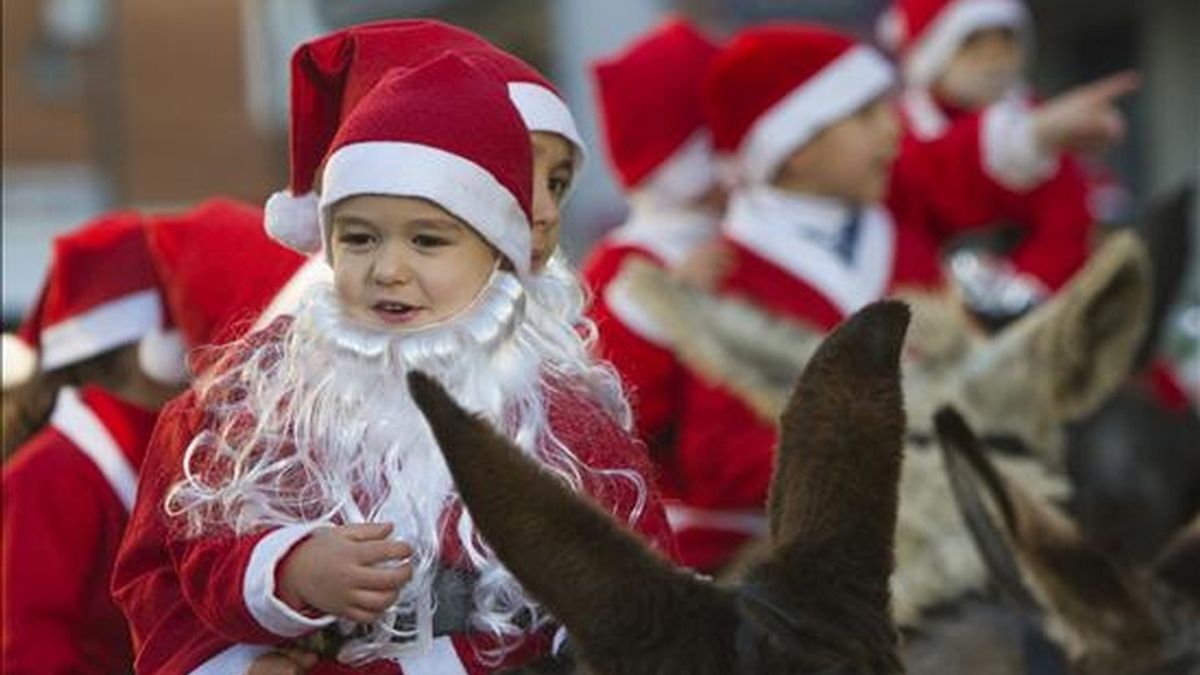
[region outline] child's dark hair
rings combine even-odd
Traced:
[[[95,384],[109,390],[119,390],[133,377],[143,377],[137,359],[138,343],[131,343],[102,353],[85,360],[46,373],[38,372],[29,380],[3,393],[3,418],[0,434],[2,438],[2,457],[5,461],[12,452],[25,442],[47,423],[59,391],[63,386],[81,386],[85,384]]]

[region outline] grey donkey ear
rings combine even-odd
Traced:
[[[414,400],[423,412],[444,455],[464,503],[484,539],[520,583],[567,627],[587,661],[602,672],[658,672],[644,666],[654,658],[643,651],[652,645],[696,643],[700,636],[723,622],[732,635],[732,601],[714,587],[667,563],[588,499],[572,492],[562,481],[531,460],[483,420],[464,411],[434,379],[416,371],[407,378]],[[629,663],[638,663],[641,670],[629,670]]]
[[[1146,329],[1151,302],[1149,259],[1144,246],[1135,234],[1125,231],[1111,235],[1074,278],[1051,298],[999,334],[988,350],[989,355],[972,376],[978,387],[987,387],[991,381],[1002,381],[1015,364],[1033,364],[1049,388],[1048,393],[1057,419],[1073,420],[1093,410],[1126,380]]]
[[[1079,527],[1054,505],[1028,493],[999,473],[977,438],[956,411],[944,407],[934,419],[955,496],[989,568],[997,574],[1001,589],[1027,608],[1039,604],[1046,612],[1046,619],[1082,639],[1144,644],[1158,639],[1158,630],[1148,605],[1127,573],[1085,540]]]

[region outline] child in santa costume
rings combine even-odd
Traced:
[[[630,218],[598,243],[581,268],[595,301],[589,312],[597,326],[599,354],[618,368],[633,406],[638,433],[654,454],[662,451],[668,443],[682,376],[681,368],[652,317],[629,298],[627,286],[613,282],[628,259],[644,260],[656,266],[681,271],[701,266],[703,274],[717,276],[723,266],[722,249],[713,246],[724,204],[711,138],[701,113],[700,90],[703,73],[720,49],[714,42],[684,20],[670,19],[630,45],[621,53],[593,64],[593,72],[610,160],[621,183],[629,195]]]
[[[346,74],[309,72],[292,82],[315,105],[293,119],[293,135],[326,140],[292,159],[320,171],[318,212],[305,218],[334,268],[334,283],[315,286],[297,313],[209,355],[197,386],[167,409],[155,435],[153,463],[144,472],[138,503],[113,576],[116,597],[131,620],[141,673],[241,672],[254,656],[276,645],[335,650],[312,671],[488,673],[548,649],[546,617],[494,557],[455,498],[452,481],[425,421],[409,395],[403,374],[415,368],[431,374],[574,488],[587,491],[609,510],[664,547],[670,543],[660,503],[642,474],[635,444],[627,430],[629,413],[615,378],[589,358],[580,334],[525,292],[530,273],[532,153],[527,129],[497,72],[449,53],[421,66],[386,71],[349,112],[338,110]],[[459,603],[433,593],[447,576],[464,580]]]
[[[557,89],[533,67],[468,30],[434,20],[398,19],[351,26],[301,44],[292,57],[292,80],[314,75],[344,77],[345,90],[335,109],[321,111],[324,115],[345,116],[384,73],[396,67],[412,68],[450,51],[476,65],[493,70],[506,84],[510,99],[529,131],[534,161],[532,269],[529,292],[546,304],[558,307],[562,315],[588,326],[582,315],[585,298],[582,287],[558,247],[563,205],[587,154],[573,117]],[[293,163],[289,188],[272,196],[266,207],[267,229],[280,241],[300,251],[314,255],[321,250],[321,242],[311,238],[315,196],[312,183],[316,170],[300,161]],[[312,157],[311,148],[327,146],[329,138],[302,138],[292,134],[292,157]],[[292,114],[305,115],[330,102],[306,98],[304,92],[293,90]],[[327,264],[320,255],[309,261],[310,272],[302,280],[320,280],[327,275]],[[283,300],[280,308],[290,306],[290,299]],[[302,292],[304,284],[294,285]]]
[[[0,650],[6,673],[50,672],[113,673],[127,671],[132,663],[127,629],[108,592],[106,583],[134,496],[138,469],[159,408],[181,389],[182,350],[166,345],[164,311],[139,214],[125,212],[108,215],[54,240],[50,270],[38,302],[16,336],[4,335],[5,406],[19,404],[31,418],[27,435],[3,470],[3,641]]]
[[[1123,124],[1111,101],[1136,86],[1136,78],[1127,73],[1089,85],[1039,106],[1034,102],[1023,77],[1031,21],[1023,0],[896,0],[880,19],[880,38],[901,60],[905,89],[900,99],[906,133],[905,150],[955,134],[979,135],[981,157],[989,173],[1008,190],[994,197],[973,193],[945,194],[943,200],[964,202],[951,208],[971,209],[969,202],[992,198],[1002,200],[1002,224],[1019,227],[1020,241],[1007,257],[967,250],[952,256],[950,268],[971,308],[986,318],[1000,322],[1018,315],[1060,287],[1084,263],[1089,250],[1094,218],[1089,206],[1089,187],[1077,159],[1063,150],[1097,149],[1120,137]],[[1067,135],[1057,122],[1064,108],[1093,107],[1091,128]],[[962,224],[936,215],[927,222],[939,239],[958,233]]]
[[[19,405],[39,430],[23,442],[3,472],[3,643],[0,652],[6,672],[121,673],[133,668],[128,629],[109,592],[108,580],[135,495],[137,477],[159,408],[181,389],[186,377],[180,312],[172,311],[155,263],[156,253],[167,240],[150,232],[202,225],[211,240],[219,230],[260,231],[258,210],[223,201],[213,201],[189,213],[155,218],[127,212],[105,216],[55,240],[50,270],[38,303],[17,336],[5,336],[5,405]],[[279,268],[268,251],[257,251],[255,273],[241,276],[243,284]],[[247,313],[260,310],[244,291],[223,296],[224,309],[245,302]],[[284,256],[283,266],[298,264],[297,257],[258,235],[259,241]],[[44,428],[37,399],[52,402]],[[248,256],[253,242],[240,238],[241,251]],[[16,356],[27,358],[23,368],[13,369]],[[260,296],[264,299],[279,286],[271,283]],[[197,261],[174,260],[177,268]]]
[[[738,177],[723,226],[723,236],[736,255],[733,267],[716,292],[741,297],[771,312],[825,331],[865,304],[903,288],[942,289],[936,221],[966,228],[990,223],[1004,216],[1006,188],[994,179],[979,151],[983,129],[966,125],[917,147],[901,147],[901,128],[890,99],[895,80],[891,66],[880,53],[837,32],[815,25],[781,23],[749,28],[733,38],[709,68],[704,89],[707,117],[718,151],[727,152]],[[692,373],[684,385],[676,445],[663,470],[680,489],[681,503],[669,509],[684,561],[704,571],[721,566],[738,546],[763,528],[761,513],[772,468],[775,431],[732,394]],[[971,200],[951,199],[957,195],[973,195]],[[1064,125],[1079,123],[1069,115]]]

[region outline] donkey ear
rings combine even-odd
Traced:
[[[1155,632],[1153,617],[1131,578],[1109,558],[1088,544],[1076,524],[1051,504],[1029,494],[1000,474],[958,412],[946,407],[936,415],[935,424],[956,500],[989,568],[998,575],[1001,590],[1028,609],[1033,605],[1033,597],[1049,612],[1048,618],[1077,636],[1138,641],[1149,639]]]
[[[909,316],[908,308],[901,302],[885,301],[869,305],[836,328],[819,347],[800,378],[781,420],[776,466],[769,497],[770,524],[777,557],[796,563],[810,555],[852,555],[859,569],[881,574],[884,585],[894,565],[892,552],[905,421],[900,383],[899,360]]]
[[[732,618],[732,603],[723,592],[661,559],[597,506],[575,494],[562,481],[531,460],[483,420],[464,411],[435,380],[417,371],[407,376],[413,398],[425,416],[444,455],[462,499],[484,539],[519,582],[567,627],[590,664],[604,672],[627,672],[615,666],[639,655],[635,645],[648,645],[668,634],[679,640],[689,640],[688,632],[711,629],[698,624]],[[705,622],[690,621],[686,616],[704,616]]]
[[[1064,287],[1049,300],[999,335],[1001,350],[1016,350],[1015,358],[1034,359],[1048,380],[1051,398],[1060,419],[1070,420],[1092,411],[1126,379],[1146,329],[1151,302],[1149,258],[1141,241],[1132,232],[1122,231],[1109,236],[1085,267]],[[1003,378],[1002,372],[981,373],[982,387],[991,378]],[[1003,369],[1009,361],[995,357],[992,362]]]
[[[1174,305],[1192,260],[1192,228],[1190,224],[1196,190],[1189,185],[1175,190],[1152,203],[1141,230],[1145,239],[1149,257],[1152,262],[1153,284],[1153,295],[1148,321],[1148,329],[1138,353],[1137,362],[1139,366],[1146,364],[1156,352],[1169,309]]]

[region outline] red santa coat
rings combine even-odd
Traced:
[[[1089,207],[1089,186],[1083,170],[1074,157],[1066,156],[1056,160],[1027,153],[1016,162],[1009,161],[1013,148],[1019,148],[1014,127],[1033,104],[1030,98],[1017,94],[980,112],[971,112],[950,106],[923,90],[908,90],[900,100],[905,132],[897,175],[908,184],[902,188],[930,195],[935,206],[922,224],[932,239],[942,241],[970,227],[1005,222],[1022,227],[1025,236],[1010,256],[1016,270],[1031,275],[1052,292],[1062,286],[1086,262],[1094,219]],[[960,164],[968,162],[983,169],[989,182],[963,190],[950,190],[943,182],[955,173],[952,166],[923,168],[904,166],[910,157],[915,164],[928,163],[929,153],[924,149],[932,143],[961,147]]]
[[[318,523],[269,528],[247,536],[186,538],[161,509],[168,489],[180,478],[179,468],[188,443],[209,419],[192,391],[167,406],[151,443],[154,452],[143,473],[137,505],[119,555],[113,581],[114,595],[131,622],[138,673],[237,672],[270,647],[305,635],[330,623],[333,617],[313,618],[297,612],[278,599],[273,591],[279,563]],[[548,417],[555,434],[585,463],[594,468],[630,468],[645,472],[645,462],[633,438],[589,400],[558,387],[551,389]],[[453,634],[435,639],[431,651],[402,663],[376,662],[355,670],[324,662],[311,672],[438,673],[476,675],[495,671],[498,665],[481,663],[470,640],[479,636]],[[651,490],[636,530],[670,556],[675,550],[659,496]],[[606,483],[603,491],[591,491],[612,513],[628,513],[636,499],[631,487]],[[501,664],[508,667],[527,661],[550,647],[545,636],[536,636]],[[273,333],[286,319],[282,319],[264,333]]]
[[[60,391],[49,423],[18,450],[3,472],[3,655],[5,673],[91,673],[108,675],[131,671],[132,657],[127,623],[110,596],[108,581],[133,502],[138,472],[157,414],[123,401],[96,387],[85,387],[81,392],[67,387]]]
[[[706,215],[681,209],[651,208],[635,203],[629,221],[611,232],[594,247],[582,266],[582,277],[595,298],[588,314],[597,325],[599,356],[613,365],[621,376],[634,413],[636,433],[656,457],[671,444],[684,371],[668,345],[666,335],[654,319],[629,297],[628,290],[613,282],[628,259],[640,259],[662,268],[678,266],[698,246],[715,238],[716,227]],[[664,488],[670,495],[672,487],[667,483]]]
[[[852,263],[844,261],[820,235],[837,233],[851,214],[848,208],[826,200],[789,197],[789,211],[778,222],[758,219],[742,198],[735,196],[726,225],[726,242],[735,253],[735,265],[717,293],[740,296],[776,314],[827,331],[854,310],[902,286],[937,287],[943,280],[931,248],[915,228],[897,227],[885,208],[868,208],[860,216]],[[683,389],[681,424],[675,452],[663,470],[674,476],[681,489],[680,502],[667,505],[684,564],[706,571],[719,567],[746,538],[766,531],[762,511],[772,470],[776,434],[774,426],[765,422],[731,392],[689,372]]]

